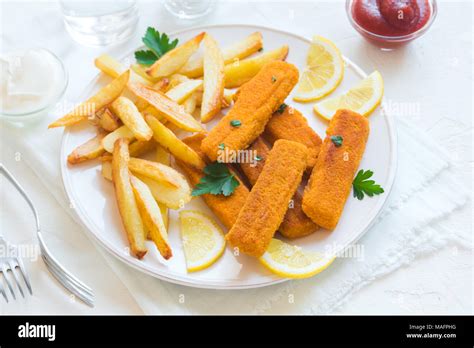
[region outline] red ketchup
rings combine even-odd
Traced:
[[[380,36],[386,36],[389,42],[391,37],[399,37],[408,35],[414,33],[425,26],[432,14],[431,8],[429,0],[354,0],[352,4],[351,13],[354,21],[367,32]],[[371,39],[377,39],[369,35],[364,35]]]

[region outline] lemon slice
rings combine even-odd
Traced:
[[[222,254],[225,248],[225,243],[224,234],[215,222],[208,216],[197,211],[181,211],[179,215],[181,227],[181,234],[186,262],[187,270],[189,272],[199,271],[208,267],[216,261]]]
[[[336,256],[313,252],[305,252],[300,247],[291,245],[273,238],[267,250],[261,258],[260,256],[260,262],[272,272],[282,277],[291,278],[308,278],[324,270],[332,263]]]
[[[314,112],[324,118],[330,120],[338,109],[348,109],[358,113],[364,116],[368,116],[380,103],[383,96],[384,85],[382,77],[378,71],[375,71],[363,80],[359,82],[359,84],[342,95],[324,100],[314,105]]]
[[[329,40],[319,36],[314,36],[307,57],[306,67],[301,76],[294,98],[295,101],[306,102],[319,99],[331,93],[341,82],[344,74],[344,64],[341,53],[335,45]]]

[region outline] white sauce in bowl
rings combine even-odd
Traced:
[[[62,93],[65,87],[66,77],[61,63],[56,56],[44,49],[30,49],[25,51],[15,51],[0,55],[0,113],[11,116],[28,114],[45,108],[57,101],[57,99]]]

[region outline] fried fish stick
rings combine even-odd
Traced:
[[[297,190],[292,199],[292,203],[288,209],[283,220],[278,230],[284,236],[288,238],[296,238],[308,235],[318,230],[320,227],[313,223],[312,220],[305,215],[302,209],[302,196]],[[247,178],[251,185],[255,184],[264,166],[267,157],[270,150],[260,136],[249,148],[249,150],[254,151],[258,160],[251,163],[240,163],[240,167]]]
[[[206,194],[201,196],[209,207],[219,219],[229,230],[235,222],[239,213],[247,198],[249,191],[236,175],[237,180],[239,180],[240,184],[230,196]],[[193,187],[198,183],[203,175],[202,171],[191,166],[181,161],[176,160],[177,163],[184,172]],[[200,150],[201,143],[206,134],[198,133],[182,140],[185,143],[194,150],[204,159],[205,157],[204,153]]]
[[[312,169],[314,166],[319,153],[322,141],[319,135],[309,126],[306,118],[297,110],[287,105],[283,110],[280,109],[274,113],[269,122],[267,124],[263,136],[268,142],[273,144],[277,139],[285,139],[300,142],[308,148],[308,161],[307,165],[308,169]]]
[[[288,207],[288,203],[296,191],[306,167],[307,155],[307,150],[305,146],[296,142],[285,140],[278,140],[268,155],[263,169],[242,208],[234,224],[226,237],[227,241],[234,247],[247,254],[258,257],[266,251],[274,234],[282,222]]]
[[[240,88],[238,98],[232,109],[219,122],[209,133],[202,143],[202,149],[209,158],[213,161],[217,160],[219,151],[225,148],[231,151],[237,151],[247,148],[263,131],[272,114],[283,102],[298,81],[298,71],[296,67],[291,64],[281,61],[275,61],[267,64],[260,70],[258,74]],[[235,126],[235,121],[238,121],[239,126]]]
[[[369,123],[367,118],[351,111],[342,109],[337,111],[332,119],[326,132],[326,137],[322,145],[318,158],[303,196],[303,211],[318,225],[332,231],[338,223],[344,206],[350,192],[354,176],[361,160],[364,152],[369,133]],[[338,147],[330,140],[333,135],[338,135],[343,138],[342,145]]]

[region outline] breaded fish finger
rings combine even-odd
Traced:
[[[369,133],[369,122],[367,118],[349,110],[338,110],[332,119],[326,132],[327,136],[324,141],[315,166],[303,196],[303,211],[318,225],[331,231],[335,228],[340,218],[344,206],[350,192],[354,176],[358,168],[364,152]],[[342,145],[337,147],[330,138],[337,135],[343,138]]]
[[[298,80],[298,70],[294,65],[281,61],[275,61],[267,64],[260,70],[258,74],[249,81],[240,87],[237,100],[232,108],[209,133],[202,143],[202,149],[209,158],[213,161],[218,159],[219,151],[225,149],[232,151],[241,150],[247,148],[263,131],[273,112],[277,110],[294,87]]]
[[[302,196],[297,190],[292,198],[293,204],[288,209],[283,220],[278,230],[284,236],[288,238],[296,238],[308,235],[318,230],[320,227],[313,223],[312,220],[305,215],[302,209]],[[254,142],[248,149],[255,152],[258,160],[257,160],[252,163],[240,163],[240,167],[242,171],[247,178],[251,185],[254,185],[263,169],[266,159],[270,150],[260,136]]]
[[[296,142],[285,140],[278,140],[268,155],[265,165],[242,208],[234,224],[226,237],[227,241],[242,252],[257,257],[261,256],[266,250],[271,240],[281,223],[288,208],[288,203],[296,191],[306,167],[307,155],[307,150],[305,146]]]
[[[266,126],[263,136],[268,142],[272,144],[279,139],[285,139],[299,142],[305,145],[308,149],[308,169],[313,168],[319,153],[322,142],[322,140],[318,134],[309,126],[306,118],[297,110],[290,106],[284,107],[275,112]]]
[[[206,194],[201,196],[209,207],[224,225],[229,229],[230,229],[236,220],[240,210],[244,204],[249,194],[249,190],[241,181],[240,184],[230,196]],[[202,171],[191,166],[181,161],[176,160],[177,163],[189,180],[192,186],[198,184],[203,175]],[[182,141],[194,150],[204,159],[205,157],[204,153],[200,150],[201,143],[206,134],[198,133],[184,139]],[[240,181],[236,174],[236,179]]]

